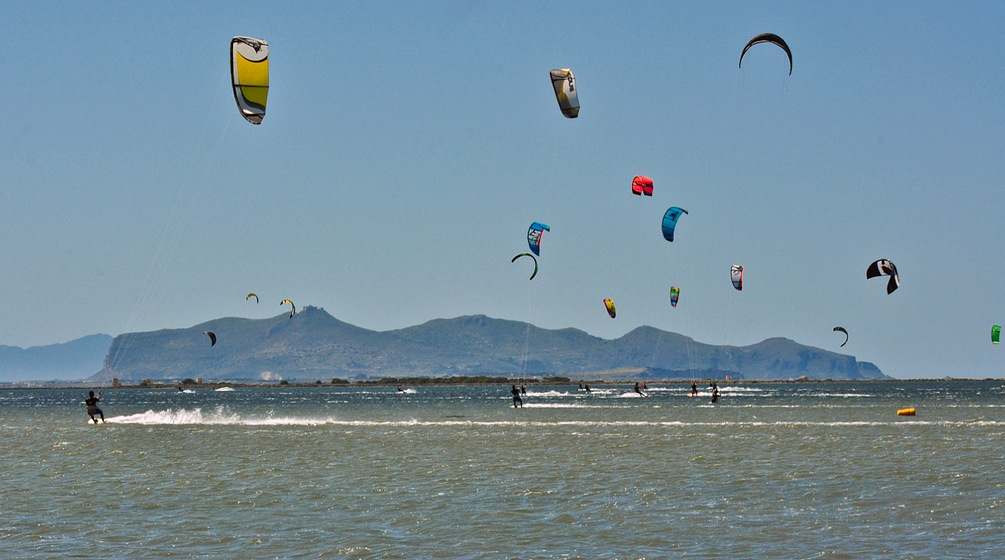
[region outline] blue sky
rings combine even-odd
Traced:
[[[322,306],[341,319],[375,329],[398,328],[436,317],[481,313],[616,337],[644,323],[714,343],[748,344],[773,335],[837,350],[837,323],[852,332],[847,351],[898,376],[999,375],[1005,354],[989,344],[989,324],[1004,321],[1002,239],[1005,39],[999,31],[1005,8],[993,3],[706,3],[460,2],[421,3],[185,3],[3,4],[0,205],[5,311],[0,317],[0,344],[44,344],[88,334],[186,326],[223,315],[261,317],[281,313],[280,298]],[[238,115],[229,86],[227,43],[232,35],[262,36],[271,42],[272,85],[265,124],[253,128]],[[548,69],[568,65],[577,73],[582,111],[577,121],[561,117],[549,84]],[[526,263],[510,264],[533,220],[549,223],[537,279],[528,283]],[[785,36],[794,53],[794,74],[789,78],[783,53],[768,44],[754,48],[737,70],[738,53],[748,38],[766,30]],[[865,281],[865,266],[883,256],[898,263],[904,286],[888,297],[882,281]],[[672,245],[659,235],[660,216],[672,204],[688,209]],[[653,199],[631,197],[628,183],[635,174],[651,175],[657,184]],[[732,291],[727,272],[734,261],[747,267],[745,291]],[[681,307],[668,309],[667,288],[681,286]],[[601,298],[616,298],[619,318],[608,319]],[[259,307],[243,302],[248,290],[263,296]]]

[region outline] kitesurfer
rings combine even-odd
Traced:
[[[102,411],[97,405],[100,400],[100,395],[96,397],[94,391],[89,391],[88,396],[85,400],[85,402],[87,413],[92,421],[97,425],[98,421],[95,415],[100,416],[102,423],[106,422]]]
[[[694,397],[698,396],[698,389],[696,383],[697,382],[692,382],[691,387],[691,391],[690,396]]]
[[[521,385],[520,390],[520,394],[523,395],[527,395],[527,389],[525,385]]]
[[[641,396],[645,397],[646,395],[643,391],[642,387],[639,382],[635,382],[634,388],[634,392],[635,392]]]
[[[589,385],[590,384],[586,384],[585,387],[585,392],[588,393],[592,393],[591,389]]]
[[[711,385],[711,394],[712,392],[711,401],[712,403],[716,403],[719,398],[719,390],[716,382],[712,380]]]
[[[520,395],[520,389],[517,388],[515,384],[511,386],[511,391],[513,402],[513,408],[523,407],[523,403],[522,399]]]

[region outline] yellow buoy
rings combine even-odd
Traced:
[[[897,409],[897,416],[916,416],[916,407],[909,407],[907,408]]]

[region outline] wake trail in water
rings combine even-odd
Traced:
[[[906,420],[892,421],[781,421],[769,422],[747,421],[695,422],[673,421],[632,421],[572,420],[568,421],[506,420],[347,420],[330,417],[287,417],[265,416],[256,417],[244,416],[220,409],[206,413],[197,408],[159,411],[149,410],[142,413],[107,418],[108,424],[159,425],[222,425],[245,426],[337,426],[360,427],[592,427],[731,427],[739,428],[778,427],[897,427],[902,428],[934,426],[945,427],[970,427],[1005,426],[1005,421],[980,420],[964,421],[939,420],[933,421]],[[559,408],[556,406],[538,406],[544,408]]]
[[[141,413],[107,418],[106,422],[112,424],[163,425],[233,425],[256,426],[312,426],[330,424],[336,420],[330,417],[322,418],[275,417],[271,416],[255,417],[248,417],[228,412],[221,407],[212,412],[205,413],[199,408],[189,409],[157,411],[151,410]]]
[[[534,397],[575,397],[579,394],[560,391],[552,390],[540,392],[529,391],[523,396]]]
[[[578,409],[599,409],[603,408],[610,409],[616,409],[621,407],[610,405],[606,406],[600,405],[594,405],[570,403],[526,403],[522,406],[525,408],[538,408],[569,409],[573,408]]]

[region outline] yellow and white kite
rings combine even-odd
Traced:
[[[249,123],[256,125],[261,124],[265,116],[269,86],[269,44],[266,40],[248,37],[234,37],[231,41],[231,63],[232,85],[236,103],[241,114]]]

